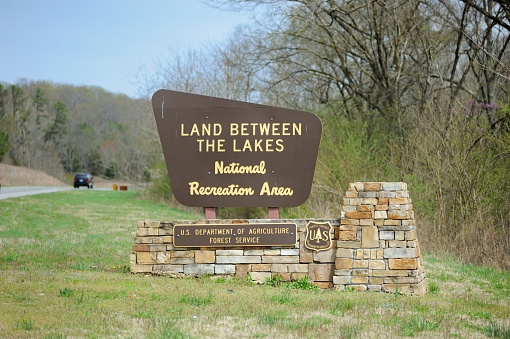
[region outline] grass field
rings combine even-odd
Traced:
[[[191,278],[175,279],[164,276],[133,275],[129,273],[129,257],[137,222],[144,220],[193,219],[201,217],[147,201],[134,191],[123,192],[88,190],[77,190],[67,192],[4,200],[0,201],[0,338],[305,338],[391,338],[395,337],[460,338],[510,338],[510,273],[463,263],[428,252],[424,258],[429,284],[429,293],[422,297],[410,297],[393,294],[317,290],[305,282],[293,285],[282,283],[276,279],[262,286],[231,278]]]

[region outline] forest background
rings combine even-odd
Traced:
[[[152,67],[143,65],[138,72],[138,84],[144,97],[136,99],[108,92],[98,87],[80,87],[43,81],[21,80],[14,84],[0,83],[0,162],[42,170],[60,179],[77,171],[88,171],[95,175],[146,183],[151,196],[175,205],[150,104],[150,95],[161,88],[315,112],[322,120],[324,128],[311,197],[303,206],[281,210],[282,217],[338,217],[342,208],[342,196],[350,181],[403,181],[408,183],[415,210],[422,246],[425,251],[455,255],[465,261],[510,269],[510,56],[510,4],[501,0],[399,0],[395,1],[287,0],[216,0],[210,2],[227,10],[252,12],[257,15],[252,24],[237,28],[225,42],[198,50],[175,51]],[[220,217],[265,217],[264,209],[221,208]]]

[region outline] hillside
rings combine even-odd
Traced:
[[[68,185],[59,180],[41,171],[31,169],[23,167],[14,166],[0,163],[0,181],[3,186],[66,186]]]

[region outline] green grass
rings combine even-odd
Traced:
[[[292,283],[286,283],[276,276],[268,280],[266,285],[255,285],[246,280],[207,277],[174,279],[166,276],[150,276],[129,274],[129,258],[138,220],[196,219],[201,217],[144,200],[139,193],[89,190],[75,191],[4,200],[0,202],[0,337],[17,338],[201,338],[205,337],[280,338],[361,338],[418,336],[423,337],[483,337],[508,338],[510,311],[510,273],[466,264],[449,257],[426,255],[424,259],[429,282],[429,294],[421,297],[410,297],[393,294],[348,292],[315,289],[306,279]]]

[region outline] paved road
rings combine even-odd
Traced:
[[[55,192],[72,190],[75,189],[71,186],[63,187],[56,187],[22,186],[15,186],[13,187],[1,187],[0,192],[0,200],[10,198],[20,197],[22,196],[39,194],[46,193],[51,193]]]

